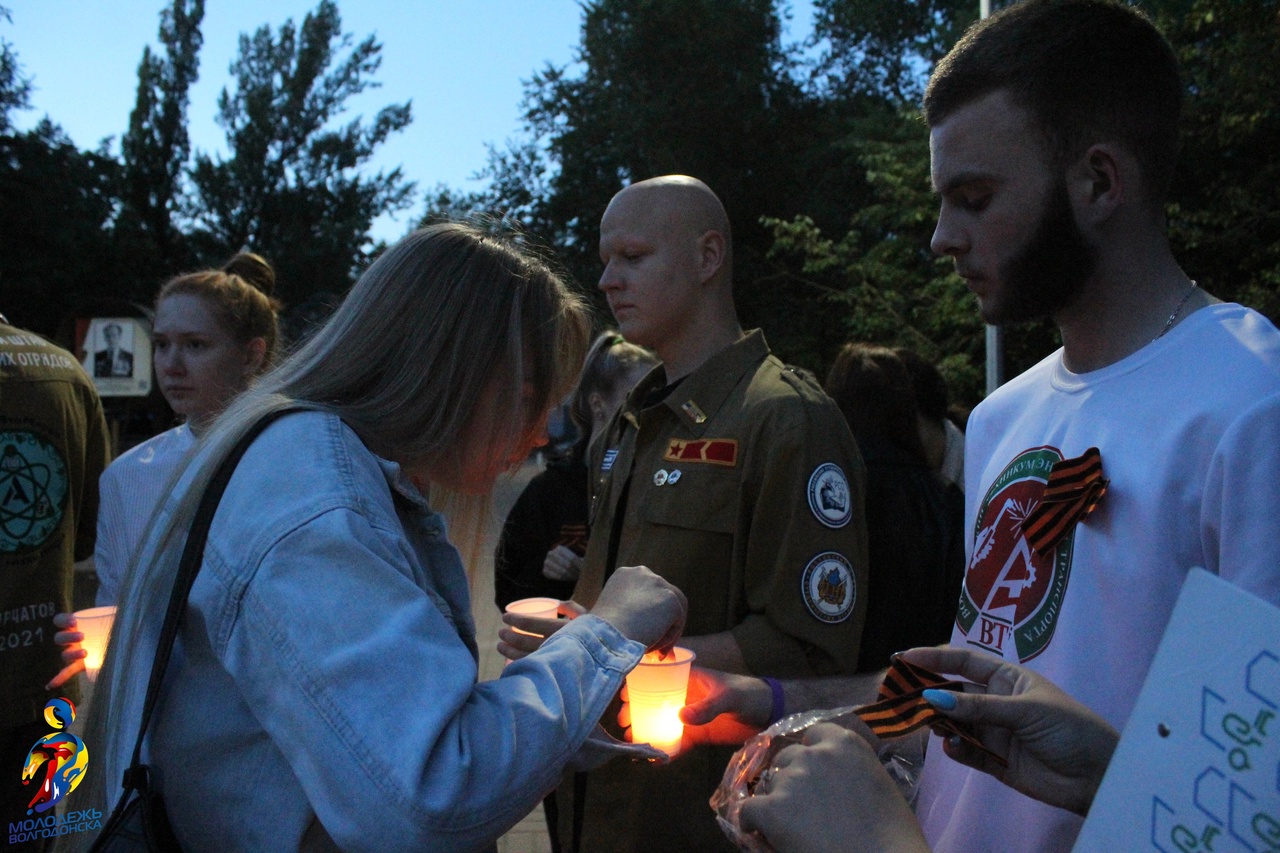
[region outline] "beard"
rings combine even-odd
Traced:
[[[1073,302],[1097,267],[1098,251],[1088,244],[1074,217],[1064,178],[1059,180],[1046,195],[1036,228],[1024,246],[1000,267],[1002,290],[1000,300],[990,306],[983,319],[994,325],[1031,321],[1052,317],[1060,310]]]

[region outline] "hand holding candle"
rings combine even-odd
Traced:
[[[503,610],[507,613],[513,613],[543,619],[556,619],[561,602],[557,599],[546,597],[536,597],[517,600],[509,603]],[[529,636],[540,636],[545,638],[545,634],[520,630],[518,627],[514,629],[519,633]]]
[[[610,623],[623,635],[644,645],[647,650],[671,648],[682,634],[687,614],[687,600],[680,590],[643,566],[625,566],[619,568],[611,575],[590,612]]]
[[[116,611],[116,606],[94,608],[75,612],[76,625],[84,636],[80,646],[85,650],[84,665],[86,674],[91,682],[95,680],[103,661]]]
[[[54,635],[53,642],[63,648],[61,655],[64,666],[45,686],[46,691],[56,690],[76,675],[85,670],[84,659],[88,654],[81,644],[84,636],[78,627],[76,614],[69,612],[55,614],[52,621],[55,627],[59,629]]]
[[[572,601],[560,601],[550,598],[530,598],[514,601],[507,605],[503,617],[504,627],[500,628],[497,649],[509,662],[525,657],[540,648],[542,642],[570,621],[586,612],[584,608]]]
[[[632,739],[636,743],[648,743],[674,757],[680,753],[684,727],[678,714],[685,703],[691,665],[696,655],[688,649],[676,647],[669,652],[655,651],[645,654],[639,663],[626,677]]]

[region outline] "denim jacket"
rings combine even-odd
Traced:
[[[477,683],[477,655],[466,578],[458,553],[445,537],[444,523],[393,463],[377,457],[335,416],[311,412],[287,416],[269,427],[250,447],[231,480],[216,515],[153,727],[148,751],[178,837],[188,850],[483,850],[536,805],[589,734],[644,649],[596,617],[580,617],[551,638],[538,653],[513,664],[495,681]]]

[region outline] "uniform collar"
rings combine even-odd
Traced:
[[[770,351],[762,331],[756,329],[748,332],[728,347],[710,358],[690,374],[660,403],[652,407],[665,406],[696,436],[700,436],[742,378],[768,356]],[[629,404],[630,409],[647,394],[667,383],[664,369],[657,368],[645,377],[632,393]],[[626,416],[635,422],[633,412],[629,410]]]

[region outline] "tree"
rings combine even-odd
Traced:
[[[1175,252],[1191,276],[1215,295],[1252,306],[1280,323],[1280,202],[1275,189],[1280,180],[1280,110],[1274,99],[1280,72],[1280,2],[1276,0],[1165,0],[1154,4],[1155,19],[1173,43],[1186,74],[1188,97],[1184,118],[1183,148],[1169,206],[1170,233]]]
[[[584,5],[578,61],[581,73],[548,66],[527,81],[524,108],[525,137],[501,151],[493,149],[483,175],[491,185],[480,194],[437,193],[429,206],[429,216],[478,210],[522,222],[526,229],[554,248],[572,274],[591,292],[599,274],[598,223],[609,200],[625,183],[667,173],[684,173],[703,179],[722,199],[731,219],[735,251],[734,275],[740,313],[745,324],[764,326],[773,347],[791,360],[817,365],[834,332],[832,317],[813,308],[818,294],[802,284],[778,276],[766,253],[770,236],[759,220],[764,215],[789,216],[804,210],[824,222],[831,198],[859,198],[861,180],[849,181],[830,150],[802,153],[800,140],[830,138],[822,105],[807,96],[793,74],[797,60],[781,46],[781,3],[776,0],[595,0]]]
[[[46,117],[31,132],[15,133],[10,112],[27,108],[31,82],[23,73],[15,48],[6,40],[0,40],[0,310],[18,325],[49,336],[55,336],[61,322],[78,300],[99,292],[108,283],[103,273],[110,262],[110,243],[106,228],[114,209],[115,163],[104,152],[90,153],[79,151],[56,124]],[[9,20],[9,11],[0,6],[0,19]]]
[[[108,229],[114,209],[118,166],[105,152],[80,152],[59,127],[45,117],[32,131],[0,136],[0,309],[16,324],[48,336],[56,335],[63,320],[84,300],[114,293],[109,270],[113,267],[112,246]]]
[[[925,77],[920,70],[931,68],[950,48],[978,15],[977,3],[973,0],[816,0],[814,43],[827,45],[818,67],[828,92],[834,97],[847,97],[848,93],[861,93],[886,98],[899,107],[915,106],[921,101]]]
[[[30,80],[23,75],[16,52],[7,40],[0,39],[0,133],[11,133],[13,129],[10,114],[13,110],[25,109],[29,107]],[[7,21],[11,20],[8,8],[0,7],[0,19]]]
[[[138,70],[137,95],[128,130],[122,138],[122,209],[115,228],[120,250],[129,256],[130,263],[123,265],[130,280],[122,283],[138,297],[148,300],[158,281],[192,264],[185,238],[173,221],[183,202],[183,181],[190,153],[186,113],[190,86],[197,80],[204,0],[173,0],[172,5],[162,10],[159,37],[166,51],[163,57],[154,54],[149,46],[145,48]]]
[[[230,68],[236,85],[233,93],[224,89],[220,97],[218,121],[225,130],[231,157],[223,160],[197,153],[191,177],[196,192],[187,212],[194,226],[193,241],[204,263],[215,264],[246,245],[268,257],[278,270],[281,296],[288,302],[298,302],[318,291],[345,292],[354,273],[366,263],[373,248],[368,232],[373,219],[383,212],[405,209],[412,202],[414,186],[403,178],[400,168],[366,177],[359,172],[379,145],[411,122],[411,103],[384,107],[368,125],[358,118],[340,127],[331,126],[350,97],[378,84],[370,79],[380,66],[381,45],[371,36],[352,46],[352,36],[343,34],[336,4],[323,0],[298,28],[288,19],[275,36],[267,25],[240,38],[239,55]]]

